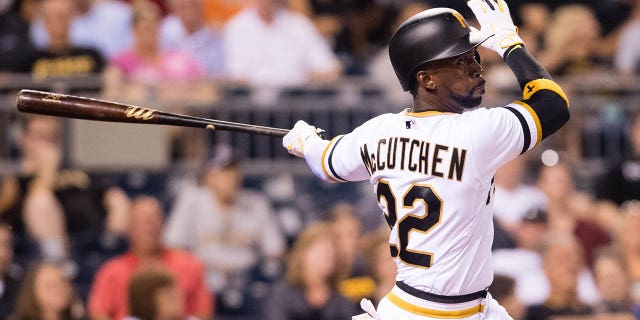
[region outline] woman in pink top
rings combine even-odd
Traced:
[[[150,83],[166,80],[187,80],[201,78],[203,74],[201,67],[188,53],[162,50],[158,44],[158,29],[160,18],[160,11],[155,3],[144,0],[135,4],[133,8],[133,30],[135,41],[132,48],[115,55],[111,61],[112,69],[114,69],[127,79],[135,82]]]

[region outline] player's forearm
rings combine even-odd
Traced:
[[[524,105],[534,116],[538,125],[539,135],[542,140],[552,134],[562,127],[569,119],[569,101],[566,95],[558,84],[553,81],[549,73],[526,51],[524,47],[519,45],[505,52],[505,61],[510,67],[516,76],[523,93],[522,101],[517,103]]]
[[[516,77],[521,89],[525,90],[525,85],[530,82],[537,79],[552,79],[551,75],[541,66],[535,58],[530,55],[522,45],[518,45],[505,51],[504,60],[513,72]]]

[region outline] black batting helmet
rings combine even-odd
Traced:
[[[486,35],[471,29],[462,15],[453,9],[445,8],[433,8],[417,14],[402,23],[392,36],[389,47],[390,59],[396,74],[404,90],[409,92],[411,84],[411,80],[418,68],[428,62],[456,56],[468,52],[479,45],[491,36]]]

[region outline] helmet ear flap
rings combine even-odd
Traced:
[[[481,57],[478,51],[476,49],[475,53],[475,57],[474,57],[476,62],[479,64],[481,64]]]

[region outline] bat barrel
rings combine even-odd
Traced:
[[[155,124],[194,127],[229,131],[278,137],[282,137],[290,131],[285,129],[216,120],[165,112],[138,106],[82,97],[32,90],[22,90],[18,93],[16,104],[19,111],[23,112],[70,118],[100,121]]]
[[[127,116],[126,111],[138,107],[129,105],[115,103],[102,100],[33,90],[22,90],[18,93],[16,104],[19,111],[24,112],[79,119],[102,121],[127,122],[141,122],[139,117]]]

